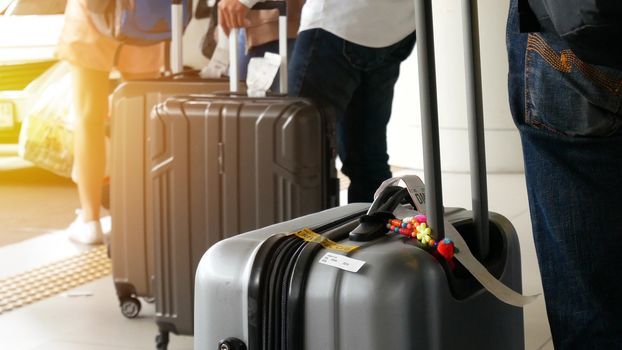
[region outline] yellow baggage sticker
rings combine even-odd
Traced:
[[[354,246],[339,244],[311,230],[311,229],[306,228],[299,231],[292,233],[302,239],[306,241],[320,244],[327,249],[334,250],[346,253],[350,253],[360,247],[358,246]]]

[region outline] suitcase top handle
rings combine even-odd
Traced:
[[[279,16],[282,17],[287,16],[287,8],[286,1],[266,1],[262,2],[259,2],[252,7],[252,10],[266,10],[277,9],[279,12]]]
[[[281,58],[281,63],[279,71],[280,81],[280,94],[286,95],[288,91],[287,80],[288,80],[287,71],[288,60],[287,53],[287,9],[286,1],[266,1],[257,3],[250,10],[263,10],[278,9],[279,13],[279,25],[278,33],[279,39],[279,54]],[[239,92],[238,51],[238,36],[239,30],[236,28],[232,28],[229,34],[229,72],[230,88],[231,92]]]
[[[359,241],[364,242],[376,239],[385,235],[387,231],[387,221],[395,218],[393,211],[403,202],[411,199],[407,189],[399,186],[387,186],[381,191],[372,204],[366,215],[362,216],[359,224],[349,235],[349,239],[353,241]]]
[[[432,6],[432,0],[415,0],[415,6],[417,41],[421,118],[424,161],[424,172],[426,184],[426,213],[430,227],[434,230],[439,240],[443,238],[445,232],[443,219],[444,213],[442,195],[439,137],[438,112]],[[467,101],[467,115],[469,130],[469,144],[471,179],[472,207],[477,237],[474,252],[479,259],[486,258],[489,250],[489,228],[487,195],[482,93],[477,0],[463,0],[462,9]]]

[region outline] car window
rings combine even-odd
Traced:
[[[48,15],[63,14],[64,12],[67,0],[14,0],[6,10],[5,15],[15,15],[19,16],[24,15]]]

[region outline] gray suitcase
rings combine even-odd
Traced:
[[[310,102],[297,98],[222,98],[192,96],[170,99],[158,106],[151,123],[151,171],[148,204],[152,206],[156,264],[156,318],[161,332],[171,331],[177,334],[193,334],[193,302],[194,274],[200,258],[211,245],[224,238],[317,211],[337,204],[337,185],[334,164],[327,138],[324,118]]]
[[[282,96],[251,98],[236,94],[217,94],[177,96],[168,99],[154,109],[149,125],[149,176],[146,196],[147,210],[154,220],[147,220],[148,230],[154,233],[155,265],[156,321],[160,331],[156,341],[159,349],[166,348],[170,332],[183,335],[193,335],[193,312],[194,276],[201,256],[213,244],[224,238],[338,205],[338,180],[335,166],[334,133],[324,115],[309,100]],[[284,15],[284,6],[264,3],[261,7],[278,6]]]
[[[463,269],[449,270],[444,262],[415,244],[416,240],[397,234],[390,234],[364,243],[350,240],[347,235],[358,225],[369,204],[351,204],[247,233],[217,243],[204,255],[197,270],[195,290],[195,349],[249,349],[364,350],[393,349],[404,350],[457,349],[524,350],[522,310],[503,303],[487,292]],[[516,234],[508,220],[491,212],[491,253],[485,264],[494,275],[514,290],[521,290],[520,250]],[[308,227],[343,245],[361,247],[346,256],[366,263],[358,273],[347,272],[321,263],[327,253],[344,254],[328,249],[317,251],[319,245],[306,242],[287,234]],[[446,218],[467,236],[473,233],[472,213],[461,209],[446,209]]]
[[[387,219],[394,215],[400,218],[414,215],[415,198],[421,205],[421,196],[413,196],[410,203],[403,203],[409,192],[399,187],[386,187],[377,197],[372,205],[354,204],[321,212],[247,233],[219,242],[205,253],[197,270],[195,289],[195,349],[260,350],[285,350],[470,349],[524,349],[522,309],[501,302],[479,283],[458,260],[442,258],[435,250],[420,244],[416,239],[387,230]],[[485,178],[481,116],[474,103],[469,106],[476,112],[470,113],[474,211],[443,207],[438,144],[438,119],[436,111],[433,47],[426,47],[432,42],[431,0],[416,0],[422,117],[424,133],[425,177],[428,181],[425,191],[425,211],[438,241],[443,239],[445,232],[458,232],[488,271],[512,290],[521,291],[521,268],[519,244],[515,230],[509,221],[500,215],[488,212]],[[469,33],[476,37],[470,26],[471,12],[477,10],[466,0],[464,17]],[[469,101],[475,101],[479,87],[472,76],[466,80],[474,86]],[[468,37],[465,46],[472,59],[478,60]],[[308,227],[316,233],[291,234]],[[350,268],[363,262],[361,270]],[[343,248],[358,246],[353,252]]]
[[[182,72],[181,28],[174,27],[170,46],[172,75],[159,79],[123,82],[114,92],[111,101],[111,150],[110,175],[111,179],[109,188],[112,223],[109,251],[112,261],[112,274],[122,314],[129,318],[135,318],[141,310],[140,296],[150,303],[154,300],[155,294],[153,283],[154,269],[153,231],[150,222],[154,219],[148,209],[147,190],[149,142],[148,137],[148,122],[153,107],[174,95],[198,93],[210,93],[228,90],[229,83],[224,79],[202,79],[192,72]],[[180,4],[173,1],[172,16],[182,16]]]
[[[147,159],[149,143],[147,136],[150,113],[154,106],[171,96],[179,94],[206,93],[228,89],[228,82],[224,80],[215,80],[183,79],[132,81],[122,84],[113,94],[111,106],[111,153],[110,210],[112,219],[112,232],[110,237],[113,279],[123,315],[129,318],[137,317],[141,307],[139,296],[151,302],[154,296],[153,281],[154,270],[153,249],[153,233],[149,223],[153,218],[147,210],[146,186],[149,173]]]

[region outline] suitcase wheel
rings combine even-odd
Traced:
[[[169,332],[167,331],[163,331],[161,330],[158,335],[157,335],[155,340],[156,342],[156,349],[159,350],[167,350],[169,342]]]
[[[246,344],[240,340],[236,338],[231,337],[220,341],[218,345],[218,350],[247,350]]]
[[[131,319],[137,317],[141,309],[141,304],[139,300],[133,297],[125,297],[120,300],[120,306],[122,314],[126,317]]]

